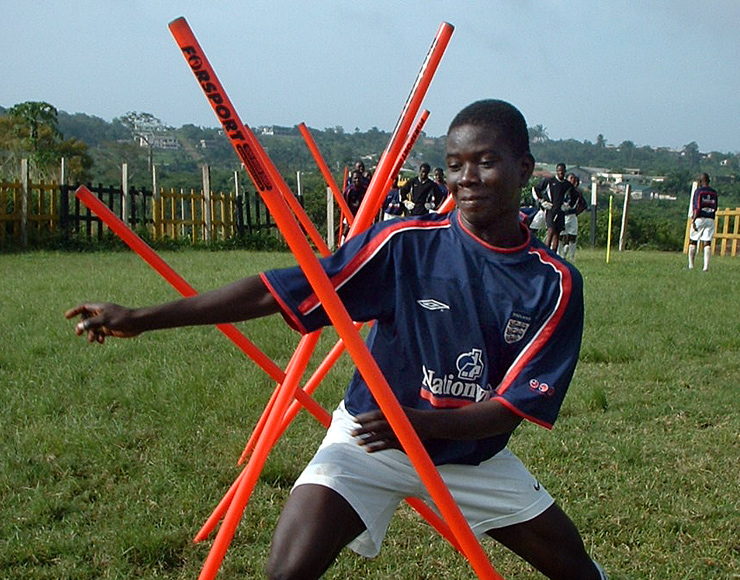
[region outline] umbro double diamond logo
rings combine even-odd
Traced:
[[[433,299],[422,299],[417,301],[417,303],[424,308],[431,311],[448,310],[451,308],[448,305]]]

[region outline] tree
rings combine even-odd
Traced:
[[[681,160],[688,166],[690,171],[697,172],[700,166],[701,156],[698,144],[692,141],[691,143],[684,145],[684,146],[681,152]]]
[[[549,140],[549,136],[546,129],[543,125],[539,124],[535,126],[528,128],[530,143],[541,143]]]
[[[150,113],[130,111],[118,119],[131,132],[132,138],[142,143],[146,144],[148,151],[148,168],[150,172],[153,164],[153,152],[154,138],[155,134],[164,132],[167,128],[162,121]]]
[[[57,109],[49,103],[28,101],[16,105],[7,110],[5,115],[0,118],[0,149],[3,153],[0,168],[12,175],[17,175],[20,159],[25,157],[31,160],[31,172],[35,178],[48,179],[57,175],[58,164],[61,157],[70,157],[70,167],[75,167],[75,177],[85,177],[92,166],[92,161],[88,154],[86,145],[73,139],[65,141],[58,127]]]

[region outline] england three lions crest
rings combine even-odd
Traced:
[[[504,339],[506,343],[511,344],[518,342],[524,337],[530,325],[531,317],[517,313],[513,313],[511,318],[508,321],[504,331]]]

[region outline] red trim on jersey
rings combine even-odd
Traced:
[[[462,230],[478,243],[489,249],[502,253],[512,253],[520,251],[526,248],[531,243],[531,236],[529,228],[520,221],[518,222],[521,229],[526,235],[525,241],[521,244],[514,247],[500,247],[489,244],[477,236],[468,229],[461,218],[461,215],[458,211],[457,216],[458,222]]]
[[[459,408],[473,404],[473,401],[457,399],[448,397],[438,397],[426,389],[422,388],[420,391],[420,397],[427,400],[436,408]]]
[[[529,249],[529,253],[537,256],[543,264],[551,266],[560,276],[560,294],[556,305],[552,313],[529,343],[520,353],[507,372],[495,391],[498,396],[502,395],[512,384],[522,371],[538,353],[541,349],[552,337],[564,315],[572,293],[572,282],[570,270],[561,262],[552,256],[543,248],[533,247]],[[521,411],[517,413],[525,416]]]
[[[524,413],[507,400],[500,396],[496,395],[490,400],[495,400],[517,415],[529,421],[544,427],[548,429],[552,429],[553,424],[542,420]]]
[[[307,331],[298,318],[294,316],[291,310],[283,300],[279,294],[270,283],[264,273],[260,273],[260,277],[268,290],[276,301],[284,318],[290,327],[305,335]]]
[[[382,230],[365,245],[359,251],[344,268],[329,280],[336,292],[345,284],[397,233],[408,230],[450,228],[449,218],[443,221],[431,221],[419,219],[417,220],[405,220],[394,224]],[[313,293],[298,306],[298,311],[305,316],[318,306],[320,302],[317,295]]]

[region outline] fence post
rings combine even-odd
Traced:
[[[164,217],[164,212],[161,207],[161,197],[158,184],[157,165],[152,164],[151,168],[152,176],[152,217],[154,233],[153,237],[156,240],[163,237],[164,233],[162,221]],[[142,219],[145,224],[146,219],[145,211]]]
[[[302,187],[301,176],[301,171],[297,169],[296,173],[297,185],[297,198],[301,206],[304,207],[304,200]]]
[[[591,208],[590,241],[592,250],[595,248],[596,236],[597,205],[598,189],[598,181],[594,178],[592,178],[591,191]]]
[[[330,250],[334,249],[335,242],[334,237],[334,196],[331,187],[327,186],[327,245]]]
[[[684,248],[683,253],[687,254],[690,240],[690,234],[693,212],[693,202],[694,194],[699,185],[698,181],[692,181],[691,193],[689,198],[687,218],[685,233]]]
[[[619,244],[618,250],[621,252],[625,249],[627,233],[627,226],[629,203],[631,195],[631,186],[628,182],[625,186],[625,198],[623,206],[623,212],[622,217]]]
[[[211,193],[210,184],[210,169],[208,165],[202,165],[202,182],[204,202],[205,240],[206,244],[210,244],[212,239]]]
[[[122,190],[121,213],[121,219],[125,224],[130,225],[130,218],[131,214],[130,205],[129,189],[128,174],[128,166],[126,162],[123,162],[121,166],[121,186]]]
[[[250,200],[249,190],[247,189],[244,193],[244,199],[245,221],[247,230],[250,235],[253,233]]]
[[[236,232],[238,237],[243,238],[245,230],[244,225],[243,201],[239,183],[238,170],[234,170],[235,203],[236,211]]]
[[[28,242],[28,216],[29,194],[30,183],[29,168],[29,164],[27,159],[21,159],[21,182],[20,219],[20,242],[23,249],[27,248]]]
[[[66,160],[63,156],[61,159],[60,176],[60,185],[59,189],[60,195],[60,227],[62,235],[65,239],[69,239],[69,204],[67,184],[66,165]]]

